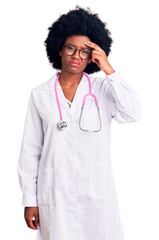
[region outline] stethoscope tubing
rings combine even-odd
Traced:
[[[60,120],[62,120],[62,113],[60,104],[57,91],[57,82],[61,74],[61,72],[57,77],[55,83],[55,92],[58,106],[60,115]]]
[[[88,75],[84,72],[82,73],[87,77],[89,85],[89,93],[84,96],[82,103],[80,118],[81,121],[81,117],[82,115],[83,109],[86,99],[87,96],[93,96],[95,100],[96,105],[98,110],[98,113],[100,121],[100,129],[96,131],[93,132],[97,132],[100,131],[101,127],[101,119],[99,111],[99,107],[97,98],[96,97],[92,92],[92,88],[90,79]],[[63,119],[62,114],[61,108],[58,96],[57,89],[57,83],[61,74],[62,73],[59,73],[55,81],[55,92],[58,106],[60,115],[60,121],[67,126],[66,122],[64,121],[62,122]],[[82,129],[80,125],[80,129],[82,130],[84,129]],[[60,122],[57,124],[61,124]],[[85,131],[86,131],[88,130],[83,130]],[[63,128],[62,126],[61,128]]]

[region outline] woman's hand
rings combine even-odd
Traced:
[[[38,207],[25,207],[24,212],[24,217],[28,227],[32,228],[32,229],[36,230],[38,229],[39,221],[39,214]],[[33,220],[33,217],[35,217],[35,220]]]
[[[92,52],[92,57],[91,61],[92,61],[97,64],[100,69],[104,71],[107,75],[112,73],[115,72],[114,69],[113,69],[108,61],[105,51],[101,49],[98,45],[92,42],[88,41],[84,43],[86,45],[93,49]]]

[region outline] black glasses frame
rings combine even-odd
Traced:
[[[68,56],[73,56],[76,52],[78,49],[79,53],[80,57],[83,59],[81,56],[81,53],[79,52],[83,51],[83,49],[79,49],[75,48],[75,47],[68,44],[69,45],[65,45],[64,48],[64,49],[66,48],[65,47],[70,46],[74,48],[74,50],[73,54],[67,54],[66,51],[66,49],[65,52]],[[90,51],[90,56],[91,58],[92,52],[93,48],[92,50],[87,50]],[[89,59],[89,57],[87,58],[83,58],[85,59]]]

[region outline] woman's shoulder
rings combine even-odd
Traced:
[[[53,84],[54,80],[57,76],[58,72],[55,72],[48,80],[38,85],[34,86],[31,90],[32,93],[33,91],[33,94],[37,94],[44,90],[53,90],[54,86]]]

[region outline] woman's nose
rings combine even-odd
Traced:
[[[79,52],[78,48],[72,56],[76,58],[80,58],[80,50]]]

